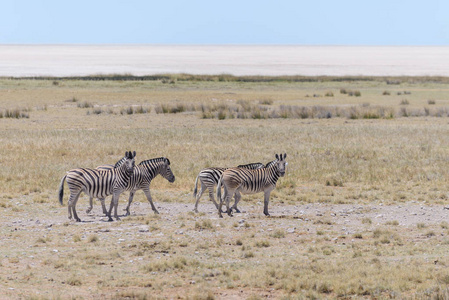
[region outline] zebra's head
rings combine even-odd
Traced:
[[[283,177],[285,175],[285,171],[287,163],[285,159],[286,159],[287,155],[286,152],[284,155],[280,154],[281,155],[276,154],[275,156],[277,161],[276,163],[277,169],[279,172],[281,177]]]
[[[160,173],[161,175],[171,183],[172,183],[175,181],[175,177],[170,167],[170,161],[168,158],[164,158],[164,164]]]
[[[131,151],[127,151],[125,154],[125,162],[124,160],[125,167],[127,172],[132,174],[135,165],[135,161],[136,151],[132,152]]]

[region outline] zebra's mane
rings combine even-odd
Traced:
[[[243,165],[239,165],[236,167],[241,168],[245,168],[254,169],[266,167],[261,163],[259,162],[257,163],[251,163]]]
[[[114,168],[118,168],[119,167],[126,161],[127,157],[124,157],[117,162],[116,163],[114,166]]]
[[[265,168],[268,168],[274,165],[278,160],[276,158],[275,160],[268,162],[265,166]]]
[[[160,158],[155,158],[143,161],[142,161],[138,164],[141,165],[148,163],[153,163],[160,162],[166,160],[167,160],[169,166],[170,164],[170,162],[168,158],[162,157],[158,157]]]

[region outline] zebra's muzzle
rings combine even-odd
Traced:
[[[280,176],[283,177],[285,174],[285,170],[284,172],[280,172]]]

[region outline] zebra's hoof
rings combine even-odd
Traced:
[[[160,213],[156,210],[154,210],[155,215],[156,214],[158,214]]]
[[[108,222],[113,222],[113,220],[110,216],[108,219]]]
[[[81,222],[81,220],[82,219],[78,218],[77,217],[76,222]]]

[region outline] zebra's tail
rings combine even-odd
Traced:
[[[217,189],[217,201],[220,202],[221,200],[221,188],[223,176],[220,176],[220,178],[218,182]],[[221,206],[220,209],[221,211]]]
[[[197,192],[198,191],[197,186],[199,175],[196,177],[195,184],[193,195],[195,199],[196,198]]]
[[[67,175],[65,175],[62,179],[60,183],[58,191],[59,201],[61,205],[63,205],[63,201],[64,187],[64,182],[66,178]]]

